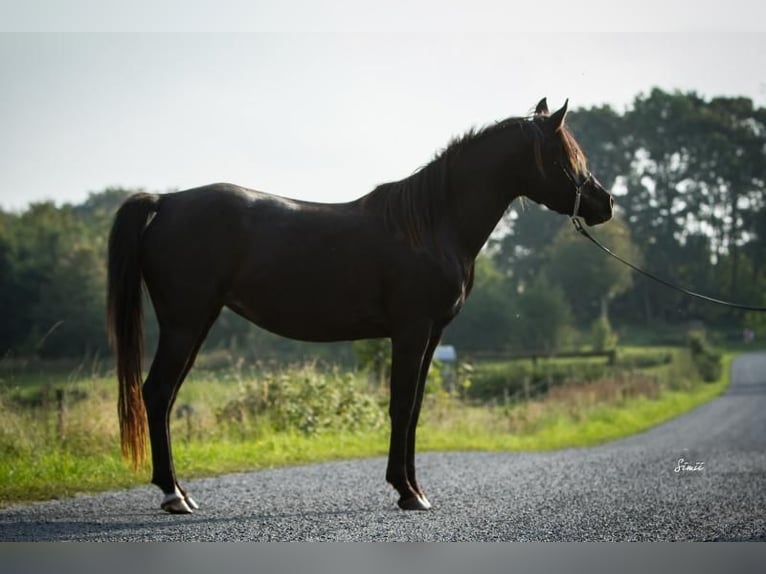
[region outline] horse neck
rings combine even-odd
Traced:
[[[498,151],[498,141],[492,142],[493,136],[488,136],[486,140],[466,143],[463,148],[449,158],[449,194],[450,216],[462,258],[467,262],[472,262],[486,242],[512,201],[524,192],[527,171],[534,163],[530,146],[524,142],[524,138],[520,136],[518,141],[511,142],[511,149],[506,148],[502,153]],[[503,145],[509,146],[507,136]]]

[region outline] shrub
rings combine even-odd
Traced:
[[[703,380],[707,382],[713,382],[719,380],[722,374],[722,367],[721,354],[710,345],[705,336],[704,332],[698,331],[691,331],[687,337],[687,345],[691,353],[692,359]]]
[[[217,416],[219,421],[235,421],[242,424],[259,420],[267,423],[276,431],[298,431],[306,435],[318,434],[326,429],[356,431],[376,429],[385,423],[384,411],[371,394],[363,390],[363,385],[350,373],[340,373],[335,370],[324,374],[311,365],[265,375],[262,379],[242,385],[238,396],[219,409]]]
[[[513,363],[488,363],[475,365],[471,379],[471,385],[466,389],[466,393],[469,398],[487,401],[522,393],[525,382],[529,383],[532,379],[533,369],[531,364],[527,362],[517,362]]]
[[[362,370],[368,372],[372,380],[377,386],[381,387],[385,386],[390,376],[391,360],[392,355],[390,339],[384,338],[379,339],[370,339],[354,341],[352,347],[358,367]]]
[[[642,349],[641,352],[620,351],[617,355],[617,360],[616,364],[620,367],[625,368],[630,368],[639,369],[667,365],[673,362],[673,353],[668,350],[646,350]]]
[[[537,396],[545,393],[552,388],[570,381],[586,382],[596,380],[607,375],[610,369],[608,365],[600,363],[576,361],[560,361],[550,362],[546,361],[534,364],[528,361],[517,361],[504,363],[488,363],[476,366],[467,393],[469,398],[487,401],[507,398],[511,400]]]
[[[429,370],[427,375],[426,384],[424,392],[428,395],[446,392],[445,383],[445,371],[449,369],[449,366],[445,366],[438,359],[433,359],[429,366]]]

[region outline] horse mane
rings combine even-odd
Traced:
[[[544,167],[542,153],[545,137],[537,116],[511,117],[477,129],[472,127],[462,135],[451,139],[445,148],[437,153],[432,160],[402,180],[380,184],[364,198],[365,205],[382,211],[385,225],[391,232],[406,239],[414,249],[435,249],[439,243],[434,236],[440,222],[447,212],[448,202],[447,191],[449,159],[458,156],[465,147],[478,140],[513,126],[518,126],[533,146],[533,155],[537,169],[544,174]],[[564,151],[576,173],[586,173],[586,158],[567,126],[562,126],[560,132]]]
[[[406,239],[414,249],[434,247],[436,243],[433,239],[433,231],[447,210],[447,187],[448,155],[448,147],[427,164],[420,168],[408,177],[399,181],[385,183],[376,187],[365,199],[366,205],[376,205],[382,212],[385,226],[393,233]]]
[[[559,131],[561,136],[564,152],[575,174],[583,176],[587,174],[587,158],[571,132],[565,124]]]

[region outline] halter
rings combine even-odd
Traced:
[[[578,184],[570,170],[557,162],[556,163],[562,170],[567,178],[572,183],[575,188],[575,199],[573,211],[571,217],[574,221],[578,217],[582,196],[582,189],[591,181],[593,177],[591,172],[587,170],[587,174],[584,180]]]

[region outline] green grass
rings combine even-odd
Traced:
[[[681,385],[668,384],[663,378],[673,378],[686,368],[682,363],[650,368],[651,377],[642,374],[559,388],[532,402],[502,406],[471,405],[442,393],[427,397],[422,424],[418,430],[419,452],[458,450],[512,451],[534,451],[595,445],[643,431],[684,413],[720,395],[728,386],[732,353],[724,356],[723,376],[716,382],[704,384],[690,380]],[[21,412],[0,403],[0,504],[62,497],[80,493],[147,484],[148,470],[135,473],[121,461],[117,448],[113,380],[96,379],[67,385],[89,389],[89,399],[69,408],[66,436],[55,438],[55,420],[42,420],[39,413]],[[385,455],[388,448],[387,426],[360,432],[325,430],[309,436],[298,432],[274,432],[256,425],[236,434],[215,419],[216,404],[199,408],[201,430],[186,438],[182,420],[173,420],[175,466],[183,479],[233,472],[322,461]],[[239,381],[216,382],[199,377],[183,390],[179,402],[203,403],[208,400],[219,405],[241,386]],[[381,409],[385,409],[385,396],[378,396]]]
[[[452,450],[519,451],[539,451],[575,447],[593,446],[641,432],[688,412],[720,395],[728,385],[728,379],[689,392],[671,391],[663,394],[660,399],[653,400],[642,397],[631,399],[618,406],[597,407],[590,410],[585,420],[576,420],[565,417],[551,417],[537,429],[529,434],[520,435],[504,434],[491,434],[479,429],[468,428],[449,430],[439,428],[425,430],[419,434],[421,450],[445,451]]]
[[[174,443],[175,466],[184,479],[212,476],[219,474],[341,459],[367,457],[385,454],[387,447],[387,433],[379,432],[350,434],[334,433],[311,437],[287,434],[276,434],[265,439],[249,441],[195,441],[188,443],[179,440]],[[82,455],[60,450],[32,455],[23,461],[6,459],[0,462],[0,507],[15,501],[27,501],[66,497],[80,493],[143,485],[149,482],[148,467],[136,473],[129,469],[116,449],[110,453],[99,455]]]
[[[614,401],[598,401],[589,405],[582,405],[570,410],[564,402],[549,397],[512,407],[527,414],[531,411],[535,412],[534,421],[528,425],[528,432],[517,433],[501,432],[490,432],[477,420],[472,425],[470,413],[449,428],[427,428],[418,434],[420,450],[440,450],[536,451],[597,445],[641,432],[684,414],[722,394],[730,383],[730,367],[734,354],[726,354],[723,359],[723,375],[717,382],[702,384],[694,384],[690,389],[674,390],[663,390],[656,399],[643,396]]]

